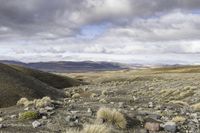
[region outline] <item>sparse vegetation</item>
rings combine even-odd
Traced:
[[[123,128],[122,129],[126,128],[127,121],[126,120],[123,114],[119,112],[115,109],[104,108],[100,108],[97,113],[97,121],[100,121],[104,123],[105,124],[109,124],[114,125],[119,128]]]
[[[26,107],[30,105],[33,105],[37,108],[43,108],[41,107],[51,106],[52,102],[51,98],[47,96],[45,97],[44,97],[41,99],[35,99],[32,101],[30,101],[26,98],[21,98],[17,103],[17,105],[24,105],[22,106]]]
[[[198,132],[200,104],[199,102],[200,92],[198,85],[200,84],[199,75],[195,73],[170,73],[153,71],[149,69],[145,69],[143,70],[137,70],[119,71],[94,73],[95,76],[91,76],[92,84],[88,85],[84,85],[68,88],[62,90],[64,97],[52,100],[49,95],[49,97],[42,98],[43,94],[33,92],[34,96],[35,97],[26,97],[27,92],[21,91],[17,104],[20,106],[15,106],[8,108],[4,108],[0,109],[1,114],[0,121],[1,123],[11,125],[15,126],[9,126],[3,130],[12,132],[16,130],[16,132],[55,132],[78,133],[94,133],[109,132],[126,133],[130,132],[137,133],[144,130],[162,132],[166,132],[165,125],[173,126],[180,132],[185,132],[186,128],[190,132]],[[19,121],[17,113],[18,115],[26,112],[39,112],[40,115],[36,118],[34,114],[28,113],[23,119],[23,121]],[[26,121],[30,119],[35,119],[36,128],[31,128],[34,121]],[[83,78],[90,82],[90,77],[83,76]],[[36,92],[43,90],[42,86],[41,88],[37,88]],[[77,99],[73,99],[72,96],[78,94]],[[51,87],[46,84],[44,85],[51,90]],[[110,82],[101,83],[105,80]],[[42,125],[37,128],[37,124]],[[106,106],[99,109],[102,105]],[[66,131],[66,128],[72,128],[70,129]],[[122,81],[119,81],[122,79],[127,79]],[[29,94],[33,94],[30,90]],[[43,93],[46,94],[46,89]],[[0,68],[0,75],[2,71]],[[84,73],[86,76],[88,73]]]

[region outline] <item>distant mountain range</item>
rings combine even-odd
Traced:
[[[124,64],[109,62],[101,62],[85,61],[77,62],[67,61],[49,62],[43,62],[29,63],[25,63],[17,61],[4,60],[0,60],[0,63],[9,64],[18,65],[30,68],[44,71],[49,72],[80,72],[95,71],[99,71],[114,70],[118,70],[127,69],[131,67],[129,66]],[[137,67],[140,67],[140,65],[137,65]]]

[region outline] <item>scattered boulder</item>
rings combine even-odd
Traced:
[[[175,122],[169,121],[168,123],[167,121],[164,125],[164,130],[171,133],[175,133],[177,129],[177,126]]]
[[[46,106],[44,109],[48,111],[53,111],[55,108],[54,107]]]
[[[39,121],[36,121],[32,122],[33,129],[34,128],[36,128],[41,126],[41,123]]]
[[[0,122],[2,122],[4,120],[1,116],[0,118]]]
[[[17,115],[11,115],[10,118],[12,119],[17,118]]]
[[[149,122],[145,123],[145,127],[144,125],[145,129],[147,129],[149,131],[156,132],[160,130],[160,124],[158,123],[154,123]]]
[[[4,124],[0,124],[0,129],[7,127],[4,125]]]
[[[119,102],[118,105],[119,103],[119,108],[124,108],[125,106],[124,102]]]
[[[153,108],[154,107],[153,102],[149,102],[148,105],[149,108]]]

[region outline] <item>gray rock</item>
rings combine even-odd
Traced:
[[[55,111],[51,112],[46,113],[49,115],[47,116],[51,116],[55,114]]]
[[[66,122],[70,122],[71,120],[71,116],[67,116],[65,119]]]
[[[39,110],[39,114],[47,114],[47,110],[43,109],[45,108],[40,108]]]
[[[160,124],[158,123],[149,122],[145,123],[145,129],[148,129],[146,130],[151,131],[156,132],[160,130]]]
[[[46,120],[47,118],[47,116],[42,116],[42,119]]]
[[[153,108],[154,107],[153,102],[149,102],[148,105],[149,108]]]
[[[32,122],[33,129],[34,128],[36,128],[42,125],[41,124],[39,121],[36,121]]]
[[[46,106],[44,109],[48,111],[51,111],[55,109],[54,107]]]
[[[4,120],[1,116],[0,118],[0,122],[2,122]]]
[[[93,113],[92,112],[91,108],[88,108],[87,112],[89,113]]]
[[[175,133],[177,128],[177,126],[175,122],[168,121],[170,122],[166,122],[164,125],[164,130],[170,132],[171,133]]]
[[[23,110],[28,111],[29,109],[29,107],[27,107]]]
[[[11,115],[10,118],[15,119],[13,118],[17,118],[17,115]]]
[[[119,103],[119,108],[124,108],[125,107],[124,102],[119,102],[118,105]]]
[[[0,129],[4,128],[5,126],[2,124],[0,124]]]

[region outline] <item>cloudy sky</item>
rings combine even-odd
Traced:
[[[46,61],[59,61],[57,60],[74,61],[90,60],[97,61],[110,61],[128,63],[138,63],[153,64],[158,63],[175,64],[179,63],[188,64],[200,64],[200,0],[0,0],[0,59],[18,60],[27,62]]]

